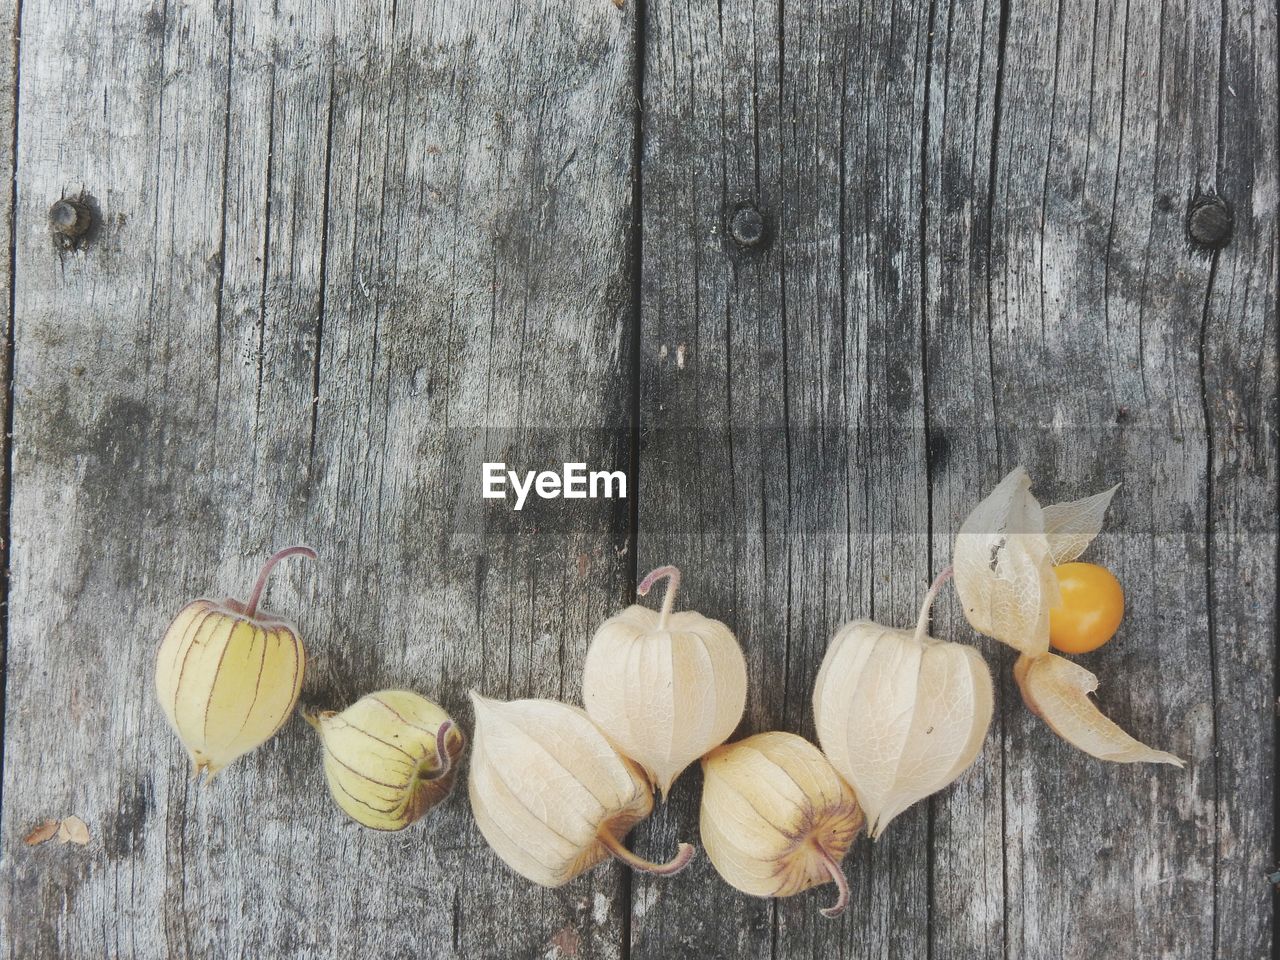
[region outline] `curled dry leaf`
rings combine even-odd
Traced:
[[[1035,658],[1019,657],[1013,673],[1028,707],[1039,716],[1062,738],[1084,752],[1103,760],[1120,763],[1154,762],[1184,767],[1183,761],[1172,754],[1151,748],[1132,737],[1102,713],[1089,697],[1098,687],[1098,678],[1088,670],[1069,660],[1050,653]]]
[[[80,818],[73,815],[62,820],[58,833],[59,842],[64,843],[70,842],[80,845],[89,844],[90,836],[86,823]]]
[[[49,819],[44,821],[31,830],[24,838],[24,843],[29,846],[39,845],[51,839],[59,833],[60,821],[56,819]]]

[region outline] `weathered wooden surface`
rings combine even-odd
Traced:
[[[839,925],[822,922],[807,899],[764,905],[709,883],[693,891],[637,880],[632,953],[662,958],[674,942],[690,953],[804,956],[989,957],[1263,957],[1270,946],[1270,891],[1262,877],[1272,838],[1275,524],[1264,515],[1275,505],[1275,175],[1274,22],[1262,8],[1130,4],[1124,11],[1067,2],[1055,16],[1032,4],[725,4],[716,9],[650,0],[646,33],[640,566],[676,555],[687,568],[687,600],[736,624],[747,643],[757,697],[745,728],[812,731],[811,680],[833,626],[857,613],[905,622],[977,494],[1022,461],[1050,501],[1125,483],[1097,557],[1115,566],[1129,590],[1131,619],[1121,641],[1087,661],[1103,677],[1102,702],[1120,723],[1190,759],[1188,772],[1101,765],[1061,744],[1019,704],[1006,651],[982,644],[1002,680],[1000,719],[979,763],[953,788],[903,816],[881,842],[850,857],[855,904]],[[1189,245],[1184,224],[1191,201],[1216,187],[1236,205],[1237,242],[1215,256]],[[744,250],[732,240],[733,208],[746,201],[763,210],[773,241]],[[692,834],[696,821],[696,783],[687,784],[659,821],[667,840]],[[973,636],[945,603],[936,621],[946,636]],[[1227,187],[1228,155],[1243,164]],[[1235,290],[1221,289],[1230,262]]]
[[[11,447],[10,414],[11,410],[12,312],[12,258],[6,258],[0,265],[0,308],[4,313],[3,359],[0,363],[0,375],[3,379],[4,388],[0,395],[0,413],[6,427],[0,439],[0,534],[0,560],[3,564],[3,577],[0,581],[0,635],[7,637],[9,550],[9,459]],[[0,46],[0,130],[12,132],[15,127],[17,97],[16,44],[7,39],[16,36],[16,8],[11,3],[0,10],[0,37],[6,38]],[[13,137],[0,134],[0,169],[9,180],[5,188],[0,188],[0,237],[11,238],[13,229],[13,200],[15,191]],[[3,742],[4,716],[0,708],[0,769],[3,764]],[[0,776],[0,815],[3,809],[3,778]],[[0,648],[0,678],[3,678],[4,650]]]
[[[24,0],[17,76],[0,61],[0,129],[1,170],[16,165],[12,488],[0,873],[4,955],[16,958],[257,956],[1059,958],[1114,956],[1261,959],[1272,951],[1277,522],[1277,9],[1247,0],[1037,4],[984,0],[814,3],[404,0],[197,4],[124,1],[90,15],[66,0]],[[974,768],[849,856],[852,908],[834,924],[816,915],[830,888],[778,903],[738,896],[702,858],[675,880],[631,878],[609,865],[555,892],[532,889],[488,853],[459,794],[406,836],[372,835],[345,821],[326,797],[311,732],[299,722],[207,788],[196,787],[152,697],[150,663],[166,619],[191,595],[242,590],[261,556],[287,541],[310,541],[323,559],[280,575],[271,606],[298,614],[313,657],[303,701],[334,705],[391,684],[430,691],[469,725],[466,691],[578,699],[583,651],[596,621],[629,599],[635,571],[670,561],[686,570],[681,601],[732,623],[747,651],[752,691],[741,733],[782,727],[813,736],[810,688],[831,631],[854,615],[908,623],[961,518],[1001,473],[1021,461],[1049,500],[1124,482],[1094,556],[1118,570],[1131,611],[1118,641],[1084,661],[1103,681],[1099,702],[1125,728],[1188,759],[1188,769],[1107,766],[1065,747],[1020,705],[1005,649],[974,637],[949,598],[938,604],[935,633],[978,643],[1000,679],[997,722]],[[536,503],[519,514],[479,498],[480,462],[500,459],[525,470],[575,460],[630,469],[630,501]],[[633,840],[651,856],[697,836],[697,771]],[[47,232],[48,205],[85,189],[102,221],[82,251],[58,251]],[[1187,239],[1188,207],[1216,190],[1234,206],[1232,242],[1216,253]],[[73,813],[90,823],[90,846],[22,846],[37,821]]]
[[[185,597],[243,589],[258,560],[282,542],[309,541],[322,561],[292,566],[275,584],[272,607],[297,614],[313,657],[302,700],[339,706],[374,688],[408,685],[432,693],[469,724],[468,688],[499,696],[564,695],[576,686],[591,626],[629,596],[626,501],[512,512],[476,497],[481,459],[533,464],[585,457],[597,465],[627,465],[630,380],[628,233],[631,193],[634,22],[607,2],[588,12],[553,4],[386,3],[124,4],[96,19],[71,2],[23,6],[19,183],[13,589],[9,642],[4,830],[5,948],[9,957],[530,956],[575,939],[582,957],[619,957],[625,904],[616,867],[558,891],[540,891],[511,874],[486,850],[459,791],[423,828],[388,837],[346,822],[326,795],[314,734],[300,721],[206,789],[187,782],[187,763],[154,702],[151,668],[156,639]],[[104,230],[82,254],[60,255],[51,247],[44,214],[51,200],[84,187],[98,199]],[[31,821],[73,813],[86,819],[95,837],[89,848],[21,846]]]
[[[646,32],[640,514],[640,566],[679,556],[686,573],[685,602],[733,624],[747,649],[752,697],[743,730],[792,729],[812,738],[811,689],[829,637],[840,624],[861,614],[908,622],[930,578],[924,400],[921,355],[919,160],[925,73],[901,68],[924,55],[928,12],[849,3],[815,14],[805,5],[693,5],[652,2]],[[860,844],[847,862],[854,902],[835,924],[816,913],[829,890],[777,904],[743,897],[719,883],[705,857],[690,868],[685,889],[637,878],[632,930],[633,956],[651,958],[720,950],[727,956],[839,956],[847,943],[866,956],[924,956],[928,936],[927,809],[920,807],[900,819],[878,845]],[[689,780],[659,819],[659,830],[687,837],[697,831],[697,780]],[[733,236],[734,209],[745,203],[763,212],[770,237],[743,250]]]

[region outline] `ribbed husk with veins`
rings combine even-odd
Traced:
[[[583,671],[583,694],[585,710],[620,752],[641,765],[664,798],[681,771],[729,737],[743,716],[748,678],[743,653],[727,625],[693,611],[672,612],[680,580],[680,571],[671,565],[652,570],[636,588],[642,597],[661,579],[668,582],[660,611],[633,604],[599,626],[589,647]]]
[[[864,620],[845,624],[833,638],[815,682],[813,702],[818,739],[824,753],[841,776],[851,785],[868,820],[868,833],[874,840],[904,809],[953,782],[977,757],[993,716],[994,700],[990,672],[978,651],[967,645],[943,642],[927,635],[931,604],[951,573],[947,569],[935,581],[924,601],[915,630],[900,630]]]
[[[618,752],[582,709],[549,700],[495,701],[473,693],[475,728],[468,787],[473,813],[483,836],[498,856],[516,872],[542,886],[557,887],[611,856],[635,869],[659,875],[673,875],[685,866],[694,852],[689,844],[680,844],[676,856],[668,863],[655,863],[639,857],[622,845],[626,833],[653,810],[652,787],[640,766]]]
[[[828,917],[838,916],[848,903],[849,889],[840,864],[866,821],[853,792],[816,747],[794,734],[772,731],[716,748],[703,759],[704,783],[700,816],[700,831],[708,856],[722,877],[735,888],[756,896],[786,897],[832,881],[838,888],[836,903],[821,911]]]
[[[329,789],[337,805],[354,820],[373,829],[395,832],[410,825],[449,796],[456,778],[457,762],[466,748],[466,737],[441,707],[411,690],[385,690],[367,695],[341,712],[326,711],[303,714],[319,733],[324,751],[324,768]]]
[[[204,773],[209,779],[229,763],[265,742],[281,728],[292,712],[302,685],[306,657],[297,628],[286,619],[258,610],[268,576],[278,561],[295,554],[315,558],[309,547],[289,547],[273,555],[262,568],[248,601],[200,599],[185,605],[167,629],[156,658],[156,691],[163,712],[190,755],[195,776]]]

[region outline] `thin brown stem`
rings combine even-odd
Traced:
[[[692,845],[687,843],[679,843],[676,856],[665,864],[658,864],[640,857],[625,847],[620,840],[605,826],[598,835],[599,840],[615,858],[636,870],[660,876],[671,876],[681,871],[693,857],[694,849]]]
[[[850,892],[847,879],[841,867],[824,847],[815,840],[814,845],[824,865],[838,889],[838,898],[832,906],[819,910],[823,916],[833,919],[840,916],[847,907],[850,897]]]
[[[681,579],[680,569],[672,565],[666,565],[650,572],[642,581],[637,588],[637,594],[644,597],[659,579],[667,578],[668,582],[662,606],[659,614],[658,629],[665,629],[667,620],[672,611],[675,598]]]
[[[315,561],[317,556],[314,550],[306,546],[298,545],[285,548],[277,552],[268,559],[262,568],[256,581],[249,599],[245,607],[245,616],[252,618],[256,616],[258,606],[265,588],[267,579],[275,566],[282,560],[291,556],[300,555]]]
[[[424,779],[430,781],[439,780],[447,775],[451,769],[452,761],[446,745],[447,737],[454,725],[452,720],[445,720],[439,726],[436,733],[436,748],[439,767]]]
[[[930,587],[924,599],[919,615],[914,636],[917,641],[922,641],[927,635],[932,605],[944,585],[951,577],[953,573],[953,566],[947,566],[936,577]]]

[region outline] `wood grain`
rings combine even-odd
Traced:
[[[991,230],[995,213],[991,186],[1002,97],[1005,12],[999,3],[939,3],[930,46],[929,129],[922,169],[924,264],[922,269],[930,489],[930,517],[935,568],[951,556],[954,534],[982,493],[999,481],[1003,469],[996,434],[996,392],[992,374]],[[1015,689],[1004,684],[1015,657],[999,644],[976,640],[951,591],[945,591],[934,609],[934,635],[978,644],[996,678],[997,708],[991,731],[975,764],[954,785],[931,798],[929,953],[936,960],[992,960],[1012,957],[1005,942],[1006,883],[1003,737],[1009,717],[1021,709]]]
[[[4,731],[3,680],[8,631],[10,497],[11,411],[11,372],[13,349],[13,268],[15,173],[14,136],[16,131],[17,89],[17,4],[9,4],[0,10],[0,169],[6,173],[8,189],[0,191],[0,232],[8,255],[0,264],[0,311],[4,315],[0,365],[0,416],[5,426],[0,442],[0,567],[0,669],[0,770],[3,766],[3,737]],[[0,776],[0,810],[3,810],[3,778]],[[0,845],[5,843],[0,832]]]
[[[1275,636],[1273,605],[1250,604],[1233,591],[1274,574],[1274,219],[1252,197],[1269,197],[1270,177],[1254,164],[1274,149],[1274,22],[1253,7],[1066,4],[1054,15],[1020,4],[896,5],[872,12],[726,3],[702,16],[654,2],[646,31],[641,563],[686,565],[689,602],[735,620],[746,645],[760,702],[743,731],[785,725],[805,732],[809,672],[843,616],[882,614],[882,575],[909,594],[928,568],[941,567],[957,524],[1003,471],[1023,461],[1049,501],[1124,481],[1109,531],[1091,556],[1118,569],[1130,595],[1130,627],[1115,645],[1087,660],[1103,679],[1102,704],[1123,725],[1192,761],[1188,772],[1106,766],[1067,748],[1023,709],[1008,678],[1011,656],[979,640],[1002,680],[1002,711],[980,762],[953,788],[907,818],[888,837],[907,835],[889,867],[850,860],[864,899],[838,929],[804,918],[803,900],[765,905],[703,887],[678,896],[657,883],[639,883],[633,932],[635,955],[659,955],[677,941],[700,951],[784,955],[1105,956],[1119,942],[1138,956],[1261,956],[1271,942],[1258,865],[1270,853],[1272,722],[1246,705],[1270,703]],[[1236,221],[1256,239],[1216,256],[1236,263],[1233,324],[1223,335],[1205,311],[1221,295],[1210,257],[1188,243],[1184,224],[1200,193],[1227,189],[1217,138],[1246,140],[1251,175],[1234,174],[1249,212]],[[765,208],[775,241],[765,252],[738,250],[725,231],[744,198]],[[932,535],[928,557],[854,548],[856,537]],[[1213,538],[1247,574],[1234,578],[1224,616],[1210,517],[1231,525]],[[878,386],[912,383],[910,410],[921,420],[877,406]],[[696,782],[666,812],[672,837],[689,833]],[[915,476],[925,476],[928,520],[902,522]],[[973,637],[945,603],[937,625],[962,639]],[[830,416],[828,396],[860,395],[863,403]],[[1243,472],[1222,467],[1256,431]],[[1238,101],[1236,128],[1219,127],[1218,104]],[[923,332],[879,317],[919,310]],[[863,558],[874,557],[870,590],[854,585]],[[884,897],[890,869],[917,880]],[[1223,798],[1226,777],[1246,792],[1243,808]],[[1227,23],[1257,38],[1253,45],[1218,36]],[[863,497],[867,512],[843,518],[837,506]],[[685,342],[685,367],[671,364],[675,343]],[[1241,60],[1217,72],[1222,47]],[[894,457],[892,472],[877,470],[877,455]]]
[[[495,860],[474,828],[462,793],[403,836],[376,835],[347,822],[326,795],[313,733],[298,721],[205,789],[188,784],[186,760],[153,701],[150,660],[167,619],[191,595],[240,590],[270,548],[304,539],[322,554],[314,568],[295,563],[275,579],[271,606],[297,615],[312,654],[303,700],[336,707],[380,686],[412,686],[437,698],[469,726],[468,687],[498,696],[563,695],[575,687],[591,626],[627,597],[627,503],[557,504],[520,513],[473,497],[484,458],[532,469],[586,457],[596,467],[626,465],[631,369],[627,328],[634,21],[607,2],[586,13],[552,3],[511,9],[453,3],[161,5],[124,2],[92,19],[65,3],[24,7],[18,258],[14,547],[3,834],[9,839],[43,817],[79,813],[95,835],[88,848],[4,846],[6,956],[535,956],[572,941],[581,957],[618,957],[621,943],[620,867],[608,867],[557,892],[533,889]],[[73,256],[53,250],[43,216],[50,201],[83,187],[96,197],[104,223],[94,243]]]
[[[1196,187],[1214,190],[1231,204],[1236,225],[1230,245],[1217,253],[1197,252],[1211,263],[1201,322],[1201,383],[1210,470],[1206,516],[1206,584],[1213,663],[1216,799],[1213,828],[1214,949],[1218,956],[1264,957],[1276,946],[1272,886],[1265,878],[1275,867],[1277,644],[1278,475],[1277,305],[1280,301],[1278,201],[1280,197],[1280,117],[1277,110],[1277,13],[1261,4],[1229,4],[1222,28],[1215,110],[1217,144],[1213,174]]]
[[[0,581],[0,768],[4,763],[4,648],[8,646],[9,600],[9,457],[13,432],[9,417],[13,407],[10,389],[14,381],[9,371],[13,363],[13,266],[14,134],[17,129],[18,92],[18,5],[9,4],[0,10],[0,169],[4,172],[9,189],[0,189],[0,237],[4,237],[7,255],[0,265],[0,310],[4,316],[4,340],[0,347],[4,358],[0,362],[0,383],[5,384],[0,396],[0,414],[5,425],[4,436],[0,436],[0,538],[0,562],[4,568]],[[4,785],[0,777],[0,809],[4,809]]]
[[[0,941],[8,958],[154,957],[1019,958],[1163,957],[1262,960],[1273,950],[1276,695],[1278,170],[1277,9],[1256,0],[769,2],[374,0],[256,0],[205,4],[29,0],[0,9],[0,28],[22,36],[0,52],[0,170],[16,171],[14,196],[0,190],[0,233],[15,241],[0,284],[12,283],[12,487],[0,506],[7,565]],[[1189,760],[1187,769],[1106,765],[1069,748],[1025,710],[1010,679],[1011,652],[972,634],[949,593],[936,606],[934,634],[978,644],[998,680],[998,714],[979,761],[952,787],[901,815],[878,843],[859,842],[846,862],[854,900],[837,923],[819,917],[829,886],[776,903],[736,894],[701,855],[677,878],[632,877],[610,864],[554,892],[531,887],[494,858],[473,826],[463,791],[402,836],[372,834],[345,820],[326,795],[313,733],[300,722],[201,788],[152,697],[153,652],[167,620],[192,596],[240,592],[271,548],[305,540],[322,556],[277,573],[268,603],[299,618],[311,657],[303,702],[338,707],[378,687],[413,686],[471,725],[466,692],[579,700],[582,656],[596,623],[631,599],[636,572],[673,562],[685,571],[679,603],[727,621],[746,648],[752,694],[739,735],[777,728],[812,736],[811,684],[835,627],[856,616],[910,624],[930,576],[947,563],[955,528],[987,489],[1022,462],[1045,503],[1124,483],[1091,558],[1117,570],[1129,609],[1118,640],[1081,661],[1102,678],[1099,703],[1122,727]],[[483,461],[527,470],[573,461],[629,471],[630,501],[533,502],[522,512],[478,498]],[[652,858],[696,837],[700,772],[691,769],[631,842]],[[98,221],[77,250],[52,242],[48,205],[84,191]],[[1208,196],[1229,202],[1235,228],[1218,251],[1191,242],[1188,211]],[[21,843],[33,825],[76,813],[89,825],[88,846]]]
[[[1187,771],[1099,764],[1061,744],[1033,717],[1009,704],[1004,738],[1008,951],[1026,957],[1095,957],[1122,942],[1138,957],[1260,956],[1267,948],[1265,904],[1259,896],[1247,919],[1237,910],[1233,934],[1250,942],[1227,945],[1220,936],[1216,904],[1243,895],[1250,882],[1214,853],[1225,809],[1260,809],[1255,845],[1269,843],[1270,790],[1224,794],[1221,773],[1236,742],[1248,742],[1262,761],[1271,754],[1271,718],[1257,712],[1252,723],[1233,722],[1223,706],[1243,691],[1223,684],[1210,516],[1223,508],[1214,439],[1224,429],[1213,382],[1205,379],[1206,350],[1219,341],[1204,306],[1218,294],[1213,258],[1188,244],[1187,210],[1199,194],[1224,188],[1218,157],[1226,131],[1217,113],[1234,80],[1219,60],[1224,27],[1247,5],[1131,3],[1122,11],[1064,2],[1056,24],[1023,8],[1010,9],[993,186],[991,364],[1000,466],[1032,464],[1047,502],[1123,482],[1106,534],[1088,556],[1115,569],[1127,591],[1128,623],[1115,643],[1083,660],[1101,679],[1101,707],[1132,733],[1188,759]],[[1255,332],[1229,378],[1257,379],[1260,418],[1274,393],[1274,351],[1260,347]],[[1274,238],[1273,211],[1258,210],[1243,192],[1245,230]],[[1224,257],[1244,256],[1257,286],[1275,272],[1248,241]],[[1260,641],[1255,687],[1271,688],[1275,647]],[[1274,480],[1263,476],[1244,501],[1265,502]],[[1245,549],[1274,550],[1265,522]],[[1251,331],[1266,322],[1246,315],[1242,321]],[[1261,636],[1275,637],[1273,611]]]
[[[813,737],[811,687],[829,637],[841,623],[858,615],[911,624],[930,575],[921,328],[920,163],[929,9],[927,4],[725,4],[717,8],[651,1],[646,26],[641,354],[641,496],[638,541],[642,568],[673,561],[685,571],[684,603],[732,623],[747,653],[751,696],[741,734],[785,728]],[[832,897],[828,888],[775,904],[753,899],[719,884],[705,858],[673,882],[636,880],[631,956],[664,957],[676,944],[689,955],[926,957],[928,945],[927,807],[905,813],[881,842],[860,844],[846,866],[855,895],[846,916],[834,924],[816,913]],[[657,820],[667,842],[692,835],[697,823],[697,777],[689,777]],[[733,213],[743,203],[759,209],[769,228],[767,242],[742,250],[732,237]]]

